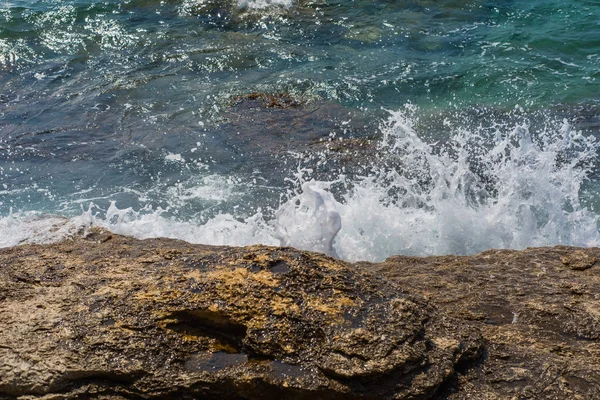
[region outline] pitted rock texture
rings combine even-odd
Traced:
[[[459,375],[454,387],[446,392],[443,398],[453,399],[557,399],[600,399],[600,249],[557,246],[552,248],[537,248],[520,251],[504,250],[492,250],[468,257],[451,256],[435,257],[392,257],[380,264],[362,264],[361,267],[425,297],[446,315],[463,321],[478,329],[484,336],[486,344],[481,363],[477,368],[471,368]]]
[[[201,246],[167,239],[139,240],[97,231],[85,237],[50,245],[28,245],[0,250],[0,397],[24,399],[124,398],[305,399],[419,399],[440,396],[453,386],[459,375],[482,359],[483,341],[478,330],[440,313],[420,296],[415,296],[377,276],[332,258],[289,248],[250,247],[240,248]]]

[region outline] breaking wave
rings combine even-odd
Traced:
[[[147,207],[141,209],[121,208],[114,202],[104,210],[92,203],[78,216],[70,219],[34,214],[15,213],[0,219],[0,246],[55,241],[84,231],[91,226],[103,227],[117,233],[141,238],[164,237],[181,239],[189,242],[220,245],[247,245],[252,244],[283,245],[321,252],[348,260],[378,261],[395,254],[420,255],[451,254],[471,254],[491,248],[521,248],[556,244],[590,246],[599,245],[598,216],[582,199],[585,184],[593,170],[597,157],[598,142],[573,128],[567,120],[549,123],[535,130],[529,122],[492,123],[474,128],[446,123],[445,141],[425,141],[427,132],[417,132],[415,108],[407,107],[399,111],[392,111],[380,127],[379,139],[361,175],[348,176],[341,170],[333,180],[318,180],[310,167],[315,158],[308,157],[289,177],[291,187],[278,206],[271,209],[258,201],[255,214],[243,217],[224,212],[204,222],[173,218],[166,210]]]

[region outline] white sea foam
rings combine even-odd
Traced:
[[[242,9],[246,9],[261,10],[269,8],[290,8],[293,4],[293,0],[238,0],[238,7]]]
[[[339,257],[333,245],[334,240],[341,228],[341,218],[336,206],[337,202],[331,193],[327,191],[329,183],[312,181],[302,183],[301,191],[281,206],[276,212],[276,217],[272,224],[275,229],[275,235],[282,245],[323,252],[331,256]]]
[[[600,244],[597,224],[598,216],[581,205],[579,199],[581,186],[589,171],[587,165],[596,155],[596,142],[571,130],[567,121],[553,131],[542,131],[534,140],[526,125],[518,125],[505,132],[498,131],[494,143],[474,132],[459,129],[454,132],[446,151],[435,152],[434,147],[420,140],[405,113],[395,111],[382,129],[384,137],[380,150],[387,153],[390,160],[370,176],[360,181],[338,206],[342,221],[342,229],[335,240],[340,256],[350,259],[381,259],[392,254],[469,254],[492,248],[524,248],[530,246],[563,244],[589,246]],[[395,158],[401,166],[397,168],[390,168]]]
[[[530,127],[523,123],[510,126],[498,124],[494,130],[473,129],[448,127],[450,140],[444,144],[430,144],[422,140],[415,130],[410,109],[390,113],[390,118],[380,127],[382,139],[377,148],[378,159],[373,161],[366,176],[349,178],[344,177],[328,182],[314,181],[308,168],[292,173],[294,188],[278,208],[269,214],[260,210],[250,217],[220,214],[204,223],[174,219],[164,210],[147,207],[140,210],[119,209],[114,202],[104,212],[93,205],[78,217],[67,220],[16,214],[0,219],[0,246],[54,241],[93,226],[104,227],[116,233],[142,238],[159,237],[178,238],[189,242],[222,245],[247,245],[251,244],[286,245],[322,252],[349,260],[381,260],[391,255],[471,254],[491,248],[518,248],[559,244],[589,246],[599,246],[598,215],[581,204],[580,192],[597,152],[597,142],[572,129],[567,121],[530,132]]]
[[[74,235],[83,227],[91,226],[90,214],[85,212],[80,216],[69,219],[51,215],[42,215],[35,213],[11,213],[6,217],[0,218],[0,248],[13,246],[23,244],[39,244],[55,242],[65,239]]]

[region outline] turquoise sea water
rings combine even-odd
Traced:
[[[596,1],[455,1],[129,0],[5,0],[0,3],[0,245],[52,241],[96,225],[136,237],[169,236],[194,242],[239,245],[254,243],[293,245],[351,259],[381,259],[393,254],[473,253],[493,247],[517,248],[551,244],[599,245],[600,184],[596,138],[600,135],[600,4]],[[267,107],[249,93],[275,94],[292,106],[288,108]]]

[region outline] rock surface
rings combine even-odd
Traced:
[[[460,369],[476,362],[484,346],[478,330],[439,313],[420,296],[414,296],[376,276],[325,256],[284,248],[253,247],[235,248],[201,246],[165,239],[140,241],[97,231],[88,238],[41,246],[30,245],[0,250],[0,396],[7,398],[166,398],[277,399],[428,398],[446,389]]]
[[[493,250],[469,257],[446,256],[421,258],[407,257],[393,257],[380,264],[363,264],[364,268],[379,276],[384,276],[399,285],[425,297],[444,314],[470,324],[481,332],[486,342],[482,364],[458,376],[452,399],[600,399],[600,249],[582,249],[558,246],[551,248],[527,249],[523,251]]]
[[[259,246],[240,248],[202,246],[166,239],[136,240],[97,230],[85,237],[50,245],[29,245],[0,250],[0,399],[144,398],[285,399],[600,399],[600,249],[550,248],[515,251],[490,251],[470,257],[393,257],[379,264],[363,263],[349,264],[318,254],[291,249]]]

